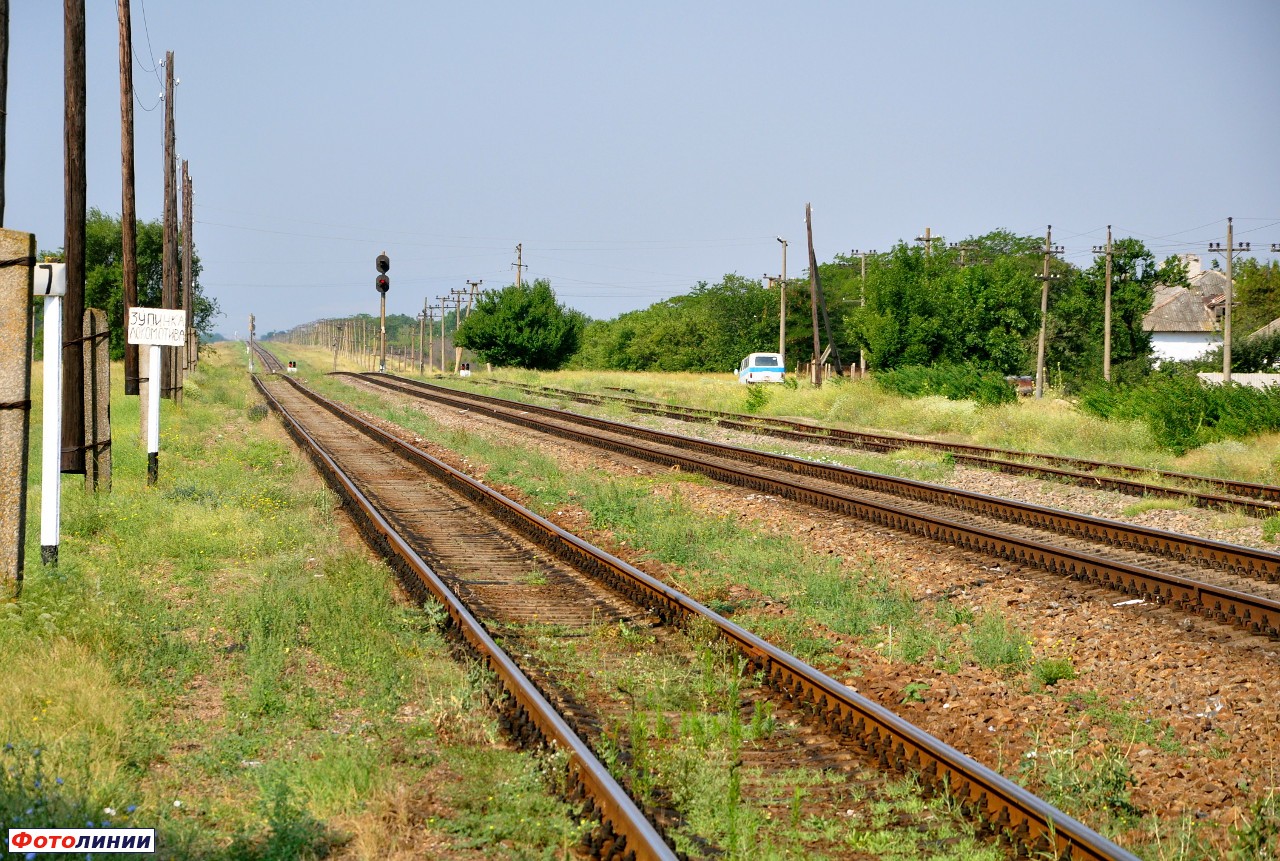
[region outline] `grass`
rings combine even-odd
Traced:
[[[79,477],[64,477],[61,552],[56,568],[38,565],[38,481],[30,490],[26,580],[20,600],[0,604],[0,648],[9,657],[0,668],[0,740],[4,767],[0,782],[0,824],[79,826],[88,821],[157,828],[163,853],[176,858],[254,859],[319,857],[341,849],[352,857],[444,853],[481,845],[486,858],[567,858],[581,830],[576,814],[550,792],[541,758],[503,749],[484,676],[456,663],[431,614],[400,602],[388,568],[344,547],[331,496],[274,421],[264,420],[234,347],[206,352],[181,404],[163,404],[160,482],[146,487],[146,456],[137,442],[137,401],[113,392],[114,482],[111,494],[88,495]],[[507,784],[513,805],[500,807],[475,799],[471,787]],[[39,476],[40,371],[36,370],[32,474]]]

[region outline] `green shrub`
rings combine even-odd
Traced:
[[[1099,384],[1086,390],[1081,396],[1080,405],[1085,411],[1107,419],[1141,421],[1148,425],[1156,444],[1179,455],[1205,444],[1227,438],[1240,439],[1268,431],[1280,430],[1280,387],[1260,389],[1233,383],[1220,385],[1205,384],[1194,374],[1183,369],[1155,377],[1145,384],[1133,386]]]
[[[1017,392],[999,372],[982,369],[970,364],[963,365],[905,366],[875,375],[875,382],[886,391],[913,398],[931,395],[940,395],[952,400],[973,400],[982,405],[994,405],[1016,401]]]
[[[1057,682],[1064,679],[1070,680],[1077,678],[1077,673],[1071,661],[1065,658],[1046,658],[1036,663],[1033,668],[1034,675],[1039,682],[1047,687],[1052,686]]]
[[[764,385],[760,384],[748,384],[746,388],[745,411],[753,414],[759,412],[768,402],[770,393]]]

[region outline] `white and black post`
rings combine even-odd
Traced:
[[[186,342],[186,312],[181,309],[160,309],[137,307],[129,307],[128,311],[127,342],[131,344],[149,345],[149,363],[152,370],[149,375],[153,382],[149,384],[148,391],[149,410],[147,418],[148,485],[154,485],[158,482],[160,423],[160,387],[156,370],[159,366],[162,346],[183,347]]]
[[[33,295],[44,297],[43,408],[41,494],[41,559],[45,565],[56,565],[58,560],[60,523],[62,404],[62,336],[63,300],[66,290],[65,263],[37,263],[33,272]]]

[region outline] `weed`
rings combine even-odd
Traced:
[[[1273,861],[1280,858],[1280,797],[1273,788],[1266,796],[1255,800],[1250,809],[1247,820],[1241,827],[1231,829],[1237,842],[1232,851],[1232,857],[1241,861],[1248,859],[1259,859],[1259,861]]]
[[[1185,497],[1168,498],[1162,497],[1144,497],[1143,499],[1124,508],[1122,514],[1127,517],[1133,517],[1150,510],[1180,510],[1190,507],[1191,503],[1189,499]]]
[[[925,702],[924,693],[929,689],[930,685],[924,682],[911,682],[904,686],[903,691],[903,696],[900,702],[904,704],[910,702]]]
[[[254,839],[242,836],[235,841],[227,853],[232,861],[300,861],[327,857],[338,839],[324,825],[316,820],[303,808],[294,803],[293,794],[286,782],[282,780],[273,784],[265,790],[261,806],[268,826],[268,831],[264,838]]]
[[[1015,672],[1024,669],[1031,658],[1031,643],[1029,638],[998,611],[987,611],[977,618],[968,635],[968,640],[976,662],[984,667]]]
[[[1037,778],[1046,788],[1040,795],[1066,812],[1074,814],[1102,811],[1122,827],[1132,827],[1142,814],[1132,802],[1129,791],[1137,782],[1124,755],[1116,749],[1109,747],[1100,755],[1091,757],[1084,755],[1080,749],[1078,740],[1073,737],[1066,746],[1054,749],[1029,751],[1022,760],[1022,769],[1027,778]]]
[[[1264,540],[1275,542],[1280,534],[1280,515],[1276,515],[1267,518],[1261,522],[1262,534]]]
[[[1068,680],[1077,678],[1077,673],[1070,659],[1064,658],[1047,658],[1038,661],[1033,665],[1032,670],[1034,676],[1043,686],[1052,686],[1062,679]]]

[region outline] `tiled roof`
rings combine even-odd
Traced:
[[[1215,316],[1205,303],[1198,291],[1160,285],[1155,290],[1152,310],[1143,317],[1143,330],[1150,332],[1215,332]]]

